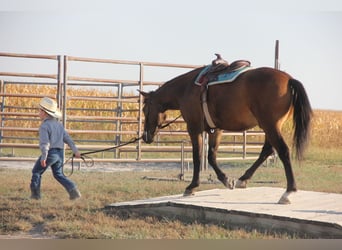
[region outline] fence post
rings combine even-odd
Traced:
[[[243,131],[243,159],[246,159],[247,154],[246,150],[247,152],[247,131]]]
[[[57,58],[57,89],[56,97],[59,109],[60,108],[62,107],[62,99],[61,92],[62,86],[61,77],[61,68],[62,64],[61,59],[61,55],[58,55]]]
[[[276,69],[280,69],[279,60],[279,40],[276,40],[275,51],[275,63],[274,68]]]
[[[201,170],[204,171],[208,169],[207,153],[208,145],[208,134],[206,132],[202,132],[202,144],[201,161]]]
[[[181,172],[180,179],[183,180],[184,180],[184,171],[185,173],[184,168],[185,160],[184,158],[185,154],[184,149],[185,151],[185,142],[186,141],[182,140],[181,145]]]
[[[143,96],[141,95],[139,95],[139,107],[138,126],[138,137],[140,138],[142,134],[141,135],[142,127],[142,120],[143,114],[142,110],[143,102]],[[140,65],[139,84],[139,90],[142,91],[143,91],[143,89],[144,67],[143,63],[138,64]],[[137,160],[141,160],[141,140],[138,140],[137,156]]]
[[[61,95],[63,102],[62,106],[63,120],[63,124],[66,129],[66,125],[67,117],[66,119],[67,103],[67,86],[68,74],[67,76],[68,65],[67,60],[68,62],[68,56],[64,55],[64,63],[63,80],[63,89]]]
[[[122,100],[123,94],[123,86],[121,82],[117,88],[117,95],[120,100]],[[118,117],[122,117],[122,102],[120,101],[121,102],[117,102],[116,114]],[[118,133],[115,137],[115,144],[117,145],[121,144],[122,139],[122,135]],[[116,126],[116,131],[119,132],[122,130],[122,124],[121,120],[118,120],[115,122]],[[120,154],[118,154],[118,150],[116,148],[114,151],[114,158],[120,158]]]
[[[0,80],[0,93],[5,93],[5,88],[4,81],[2,80]],[[0,106],[0,111],[3,112],[4,110],[4,104],[5,96],[2,96]],[[4,122],[5,116],[3,115],[1,115],[1,127],[4,127]],[[2,142],[3,134],[3,130],[1,130],[0,133],[0,143]],[[0,146],[0,153],[2,152],[2,148]]]

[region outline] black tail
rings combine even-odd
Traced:
[[[309,134],[310,126],[312,115],[312,109],[307,95],[303,85],[299,81],[294,79],[290,79],[289,84],[292,90],[292,102],[294,107],[293,122],[294,130],[294,134],[293,139],[296,150],[296,155],[298,159],[302,158],[305,147],[309,138]]]

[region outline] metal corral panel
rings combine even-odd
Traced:
[[[205,223],[213,223],[227,227],[235,226],[246,228],[255,228],[264,229],[270,231],[274,230],[295,233],[301,236],[324,238],[342,238],[342,194],[305,191],[299,191],[290,197],[292,204],[286,205],[282,205],[276,204],[285,190],[281,188],[255,187],[257,188],[237,189],[232,190],[224,189],[216,189],[198,192],[193,196],[183,197],[183,195],[177,195],[125,202],[111,204],[105,207],[108,213],[135,213],[143,215],[160,216],[172,219],[179,219],[189,221],[195,221]]]

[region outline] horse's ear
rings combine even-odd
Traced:
[[[137,90],[142,96],[147,97],[148,95],[148,93],[140,90]]]

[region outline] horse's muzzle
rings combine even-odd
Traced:
[[[153,142],[154,136],[150,133],[146,131],[144,131],[143,134],[142,138],[144,142],[149,144]]]

